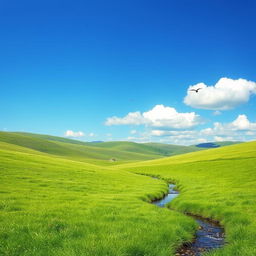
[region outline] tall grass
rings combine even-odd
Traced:
[[[226,230],[226,239],[228,243],[225,248],[209,254],[209,255],[238,256],[252,256],[256,255],[256,199],[256,142],[251,142],[219,149],[210,150],[178,156],[166,159],[134,164],[134,166],[124,167],[137,173],[153,175],[157,175],[167,180],[174,180],[181,192],[179,196],[168,206],[182,212],[189,212],[220,220]]]
[[[175,255],[175,249],[183,242],[192,238],[196,225],[193,220],[178,212],[189,212],[220,220],[225,227],[228,244],[224,248],[208,254],[216,256],[256,256],[255,240],[256,236],[256,146],[255,142],[208,150],[155,160],[111,166],[104,166],[101,161],[87,161],[86,158],[74,156],[66,148],[64,152],[68,157],[58,155],[53,147],[49,148],[49,140],[44,144],[35,145],[39,141],[23,139],[23,144],[12,139],[12,141],[0,142],[0,255],[9,256],[53,255],[62,256],[66,255],[107,256],[162,256]],[[154,175],[176,183],[181,193],[169,206],[177,211],[162,209],[148,203],[155,198],[161,197],[168,189],[165,182],[138,174]],[[54,143],[62,148],[64,142],[59,141]],[[70,149],[84,146],[74,144]],[[41,151],[34,147],[41,147]]]
[[[33,255],[65,255],[69,256],[76,255],[100,256],[111,255],[125,256],[146,255],[168,255],[175,250],[175,245],[185,239],[189,239],[195,226],[193,222],[181,214],[156,207],[146,202],[162,195],[167,189],[165,183],[146,177],[123,171],[118,172],[105,168],[93,165],[41,155],[1,149],[0,156],[1,186],[0,191],[0,255],[10,256]]]

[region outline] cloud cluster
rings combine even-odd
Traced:
[[[68,137],[72,137],[76,138],[77,137],[82,137],[86,135],[81,131],[75,132],[71,130],[67,130],[65,133],[65,136]]]
[[[256,123],[250,122],[247,117],[247,116],[243,114],[244,115],[238,115],[238,116],[233,122],[224,124],[217,122],[214,123],[214,127],[212,128],[208,128],[201,130],[201,134],[208,135],[213,135],[228,136],[232,134],[234,134],[234,132],[242,132],[255,131],[256,133]]]
[[[248,116],[244,115],[238,115],[236,119],[229,123],[225,123],[215,122],[212,128],[211,127],[199,130],[191,130],[175,131],[157,130],[157,129],[150,131],[150,135],[154,137],[161,137],[162,142],[167,142],[177,144],[184,144],[188,145],[202,142],[211,141],[221,142],[219,141],[251,140],[256,138],[256,123],[250,122],[247,117]]]
[[[238,115],[236,119],[229,123],[224,123],[216,122],[210,127],[203,129],[199,126],[205,122],[199,115],[194,112],[188,112],[184,113],[178,112],[175,108],[162,105],[155,105],[153,108],[145,112],[138,111],[129,113],[122,117],[113,116],[106,119],[105,125],[109,126],[118,125],[140,125],[146,127],[145,131],[141,132],[141,126],[136,130],[129,131],[132,136],[125,139],[139,141],[157,141],[177,144],[190,145],[210,141],[241,140],[251,140],[256,138],[256,123],[250,122],[245,114]],[[189,87],[184,102],[187,105],[195,108],[213,110],[212,115],[217,116],[222,115],[224,110],[230,110],[241,104],[248,102],[251,96],[256,95],[256,82],[240,79],[235,80],[223,77],[214,85],[209,86],[203,83],[196,84]],[[198,91],[195,89],[202,88]]]
[[[227,78],[222,78],[213,86],[208,86],[204,83],[200,83],[193,85],[188,88],[186,97],[184,99],[184,103],[189,106],[200,109],[217,110],[227,110],[232,109],[239,105],[247,102],[252,94],[256,94],[256,83],[254,82],[243,79],[239,79],[235,80]],[[196,93],[190,89],[195,89],[197,88],[203,88],[197,93]]]
[[[152,109],[144,113],[138,112],[130,112],[125,116],[120,118],[115,116],[111,117],[106,120],[105,124],[110,126],[113,125],[145,125],[151,127],[163,128],[182,129],[187,129],[195,126],[202,123],[202,119],[195,112],[185,113],[181,113],[177,112],[175,108],[170,107],[162,105],[157,105]]]

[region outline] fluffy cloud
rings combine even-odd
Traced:
[[[251,140],[256,139],[256,123],[250,122],[246,115],[238,115],[236,119],[229,123],[225,123],[215,122],[213,127],[206,128],[201,130],[182,130],[184,131],[159,130],[155,129],[149,132],[151,136],[161,138],[161,141],[174,144],[178,144],[187,145],[196,144],[201,142],[212,141],[220,142],[221,141],[235,141]]]
[[[177,131],[158,130],[152,130],[150,133],[150,135],[155,136],[160,136],[160,137],[164,136],[177,137],[188,138],[192,136],[195,136],[197,132],[198,131],[193,130]]]
[[[225,141],[225,138],[219,136],[215,136],[214,139],[215,142],[221,142]]]
[[[231,126],[234,128],[232,129],[239,130],[256,130],[256,123],[251,123],[248,119],[246,115],[239,115],[236,120],[234,120],[231,124]]]
[[[80,131],[76,132],[75,132],[71,130],[67,130],[65,133],[65,136],[68,137],[83,137],[84,135],[84,133]]]
[[[121,118],[116,117],[116,116],[108,118],[107,119],[105,123],[105,124],[109,126],[114,125],[129,125],[131,124],[136,125],[145,124],[145,121],[143,117],[140,112],[129,112],[125,117]]]
[[[126,116],[121,118],[117,117],[111,117],[106,120],[105,124],[108,125],[145,125],[151,127],[165,128],[182,129],[187,129],[195,126],[202,123],[202,121],[199,115],[195,114],[195,112],[185,113],[178,113],[175,109],[171,107],[167,107],[163,105],[157,105],[152,109],[144,113],[138,112],[129,112]]]
[[[130,134],[134,134],[133,135],[137,133],[137,130],[132,130],[131,129]]]
[[[205,136],[204,135],[209,137],[214,136],[214,140],[216,141],[233,140],[251,140],[256,138],[256,123],[250,122],[247,117],[246,115],[242,114],[243,115],[238,115],[236,119],[232,122],[228,123],[220,123],[218,122],[214,123],[214,124],[213,128],[209,128],[201,130],[200,133],[201,136]]]
[[[227,136],[231,134],[234,134],[234,132],[239,132],[248,131],[246,132],[253,131],[251,132],[256,131],[256,123],[250,122],[247,117],[246,115],[238,115],[238,116],[233,122],[224,124],[218,122],[214,123],[214,127],[212,128],[208,128],[201,130],[201,134],[206,135],[212,135]]]
[[[188,88],[186,97],[184,99],[184,103],[195,108],[203,109],[216,110],[225,110],[232,109],[239,105],[247,102],[252,94],[256,94],[256,83],[248,80],[242,79],[235,80],[227,78],[222,78],[213,86],[208,86],[204,83],[200,83],[193,85]],[[203,88],[197,93],[190,90],[197,88]]]

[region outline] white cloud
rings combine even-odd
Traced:
[[[90,137],[94,137],[96,135],[92,132],[87,135]]]
[[[194,130],[190,131],[192,130],[179,131],[175,130],[177,131],[160,130],[152,130],[150,133],[150,135],[158,137],[165,136],[170,136],[189,137],[196,135],[197,131]]]
[[[221,112],[217,110],[218,111],[214,111],[213,114],[215,116],[221,115],[222,113]]]
[[[137,133],[137,130],[131,130],[130,133],[131,134],[133,135]]]
[[[201,133],[205,135],[222,135],[227,136],[235,132],[242,131],[256,131],[256,123],[251,122],[248,120],[247,116],[243,114],[244,115],[238,115],[238,116],[233,122],[224,124],[218,122],[214,123],[214,127],[212,128],[208,128],[201,130]]]
[[[201,123],[202,123],[202,121],[199,116],[199,115],[195,114],[195,112],[185,113],[178,113],[175,109],[175,108],[170,107],[166,107],[163,105],[156,105],[152,110],[143,113],[143,117],[150,122],[150,126],[155,127],[168,127],[176,129],[185,129],[193,127]]]
[[[130,141],[140,143],[144,143],[151,142],[151,140],[149,136],[145,136],[137,137],[130,136],[121,140],[128,141]]]
[[[184,99],[184,103],[195,108],[203,109],[216,110],[225,110],[232,109],[241,104],[248,102],[251,95],[256,93],[256,83],[254,82],[243,79],[239,79],[235,80],[227,78],[222,78],[213,86],[208,86],[203,83],[199,83],[195,85],[189,86],[186,97]],[[197,88],[203,88],[197,93],[190,90]]]
[[[76,132],[75,132],[71,130],[67,130],[65,133],[65,136],[68,137],[83,137],[84,135],[84,133],[80,131]]]
[[[206,143],[207,141],[207,139],[205,138],[199,138],[195,140],[195,144],[198,143]]]
[[[187,129],[195,126],[202,123],[201,117],[194,112],[186,113],[178,113],[175,108],[169,107],[162,105],[157,105],[152,109],[144,113],[136,112],[132,112],[128,113],[125,117],[121,118],[117,117],[109,117],[105,123],[107,125],[145,125],[151,127],[165,128],[182,129]]]
[[[105,124],[109,126],[114,125],[128,125],[132,124],[136,125],[145,124],[145,121],[143,117],[140,112],[129,112],[125,117],[121,118],[119,118],[115,116],[108,118],[107,119],[105,123]]]
[[[231,124],[232,127],[236,130],[256,130],[256,123],[251,123],[248,119],[246,115],[239,115],[236,120],[234,120]]]
[[[219,142],[225,141],[225,138],[218,136],[214,136],[214,141]]]
[[[201,130],[183,130],[179,131],[169,130],[159,130],[155,129],[150,132],[150,136],[157,138],[164,142],[175,144],[189,145],[204,142],[210,142],[214,141],[218,142],[223,141],[231,141],[256,140],[256,123],[249,121],[246,115],[238,115],[236,119],[229,123],[225,123],[215,122],[212,127],[205,128]]]
[[[249,131],[245,132],[245,135],[252,136],[256,136],[256,130],[254,131]]]

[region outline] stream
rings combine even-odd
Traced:
[[[199,226],[198,230],[197,230],[195,235],[193,241],[188,243],[184,243],[176,252],[175,256],[200,256],[204,252],[205,252],[222,247],[225,243],[224,238],[224,230],[217,221],[212,220],[198,216],[190,214],[186,214],[195,219]],[[171,201],[179,195],[179,192],[174,189],[176,185],[172,184],[169,184],[169,189],[168,194],[161,199],[156,200],[151,203],[160,207],[165,207],[165,205]]]

